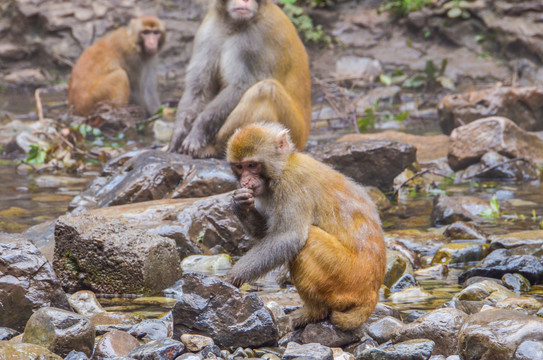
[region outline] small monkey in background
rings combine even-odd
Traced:
[[[129,27],[119,29],[99,40],[82,53],[72,71],[68,88],[68,105],[73,108],[75,114],[85,116],[91,115],[97,103],[107,101],[124,107],[130,103],[142,106],[148,115],[154,114],[161,106],[157,91],[156,56],[164,44],[165,40],[165,25],[161,20],[154,16],[147,15],[131,20]]]
[[[255,121],[281,123],[288,129],[297,148],[301,151],[307,142],[311,118],[311,87],[307,54],[294,26],[278,6],[267,0],[214,0],[196,35],[193,52],[186,75],[184,93],[179,103],[173,132],[168,151],[189,154],[196,157],[222,157],[228,140],[235,130]]]
[[[242,187],[233,193],[233,209],[249,234],[258,239],[256,245],[240,259],[226,276],[226,280],[236,286],[252,280],[283,264],[287,264],[294,284],[305,305],[291,315],[291,324],[295,328],[330,317],[332,324],[343,330],[353,329],[361,325],[372,313],[379,299],[379,289],[384,280],[386,261],[385,246],[378,213],[373,203],[364,189],[333,169],[307,155],[295,151],[287,130],[278,124],[253,124],[238,130],[229,140],[227,148],[227,158]]]

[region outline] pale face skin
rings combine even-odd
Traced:
[[[231,18],[235,21],[243,22],[251,19],[257,14],[259,5],[256,0],[230,0],[227,5],[227,10]]]

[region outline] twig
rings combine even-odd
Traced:
[[[448,176],[434,171],[430,169],[425,169],[415,174],[400,184],[395,190],[392,195],[392,199],[398,195],[399,190],[405,186],[412,180],[417,177],[419,177],[425,174],[430,174],[443,177],[448,179],[453,180],[452,178]]]
[[[510,159],[495,165],[482,170],[479,172],[475,174],[465,178],[466,179],[470,179],[478,177],[483,174],[490,171],[512,162],[521,161],[528,163],[532,163],[531,162],[523,157],[517,157],[519,158]]]
[[[34,98],[35,97],[37,111],[38,119],[40,122],[44,120],[43,113],[43,108],[40,95],[40,88],[39,88],[35,90]]]

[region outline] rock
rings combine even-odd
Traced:
[[[328,347],[322,345],[318,343],[312,343],[301,345],[294,342],[289,342],[287,347],[282,357],[282,360],[308,359],[315,360],[333,360],[333,351]]]
[[[173,325],[170,319],[169,321],[158,319],[148,319],[142,321],[137,324],[133,325],[127,332],[131,334],[135,334],[139,336],[138,337],[144,334],[143,339],[154,340],[158,340],[166,338],[171,338],[173,334]]]
[[[451,198],[444,194],[440,194],[434,198],[433,205],[433,209],[431,215],[431,221],[433,225],[442,225],[451,224],[458,221],[469,221],[474,220],[474,216],[465,208],[457,201]]]
[[[446,277],[448,275],[449,271],[448,265],[442,264],[439,264],[425,268],[420,269],[415,271],[415,274],[417,278],[424,278],[437,279],[442,277]]]
[[[416,158],[418,162],[425,162],[442,158],[447,156],[449,145],[449,137],[445,135],[424,136],[409,134],[397,131],[388,130],[379,133],[363,134],[349,134],[342,137],[337,140],[339,142],[348,142],[355,143],[360,141],[377,140],[385,140],[398,142],[411,145],[416,148]]]
[[[405,289],[398,292],[392,293],[389,297],[392,302],[400,303],[423,302],[432,299],[434,296],[419,287],[411,287],[406,289]]]
[[[364,350],[357,358],[357,360],[428,360],[430,357],[434,348],[434,342],[426,339],[415,339],[395,344],[387,343],[384,344],[378,348],[372,348]]]
[[[343,331],[335,327],[327,321],[324,322],[308,324],[304,329],[302,335],[302,342],[305,344],[318,343],[325,346],[332,347],[339,347],[354,343],[358,338],[353,331]]]
[[[214,345],[213,339],[209,337],[199,335],[191,334],[181,334],[181,340],[185,346],[187,350],[193,352],[197,352],[203,350],[207,346]]]
[[[63,216],[57,220],[55,231],[56,238],[54,267],[64,286],[71,291],[76,291],[82,289],[90,289],[95,292],[109,294],[123,293],[140,294],[156,294],[174,283],[181,275],[180,262],[174,240],[163,237],[152,235],[145,231],[132,228],[126,224],[119,221],[110,222],[104,218],[84,213],[84,214]]]
[[[505,287],[515,292],[526,292],[530,291],[531,287],[530,283],[523,275],[517,274],[505,273],[501,279]]]
[[[482,156],[479,163],[474,164],[462,171],[458,173],[460,179],[470,180],[471,179],[485,179],[508,180],[522,182],[539,179],[540,172],[529,160],[520,160],[514,161],[493,151],[489,151]]]
[[[543,341],[536,341],[526,340],[521,343],[517,348],[512,359],[515,360],[543,360]]]
[[[60,283],[57,279],[52,267],[31,242],[23,241],[0,243],[0,309],[0,325],[22,331],[27,321],[36,309],[49,306],[65,309],[70,309],[66,294],[62,291]]]
[[[183,180],[174,190],[171,198],[181,198],[204,197],[212,195],[224,193],[237,189],[239,185],[237,180],[233,174],[229,164],[223,160],[211,159],[200,159],[198,160],[193,160],[187,165],[190,166],[186,171]]]
[[[411,323],[406,325],[397,332],[393,339],[394,343],[412,339],[428,339],[436,343],[432,355],[442,355],[446,356],[453,355],[457,353],[458,340],[457,335],[460,328],[468,316],[463,312],[459,310],[450,308],[442,308],[431,311]]]
[[[407,275],[413,275],[413,267],[409,260],[401,253],[397,251],[387,251],[387,257],[385,277],[384,281],[384,285],[391,288],[401,280]],[[403,289],[397,289],[398,292]]]
[[[9,83],[19,86],[24,86],[22,85],[31,86],[41,86],[45,85],[46,81],[46,77],[41,69],[34,68],[32,69],[26,69],[16,70],[11,72],[3,78],[4,80]]]
[[[114,358],[126,356],[130,351],[140,346],[140,345],[137,339],[131,335],[123,331],[117,330],[113,330],[113,331],[105,333],[98,341],[95,348],[94,357],[110,358]]]
[[[5,341],[0,341],[0,359],[5,360],[28,359],[45,360],[62,360],[63,358],[55,354],[44,347],[38,345],[25,343],[18,344]]]
[[[95,325],[97,334],[100,335],[104,334],[107,332],[115,330],[122,330],[127,332],[135,325],[139,323],[141,319],[136,315],[130,313],[124,312],[101,312],[103,313],[98,313],[90,317],[91,322]]]
[[[528,230],[526,231],[521,231],[511,232],[506,234],[494,236],[490,237],[491,243],[490,248],[491,250],[502,249],[513,249],[521,247],[530,246],[534,246],[534,249],[532,249],[527,254],[531,254],[537,251],[543,244],[543,230]]]
[[[271,315],[257,295],[244,295],[236,288],[231,285],[216,278],[194,273],[185,273],[175,285],[164,291],[165,295],[179,300],[175,305],[172,311],[174,324],[174,334],[185,333],[196,333],[211,337],[221,347],[229,346],[256,347],[275,344],[278,339],[278,331]]]
[[[361,97],[355,103],[357,113],[363,113],[369,108],[373,109],[378,102],[380,106],[381,105],[385,105],[391,106],[400,103],[401,101],[400,97],[401,89],[399,86],[388,86],[384,87],[376,87],[369,89],[363,93]],[[351,135],[346,135],[346,137],[359,135],[357,134],[349,134]],[[350,140],[345,140],[343,136],[341,141],[352,141]],[[404,142],[394,139],[386,139],[389,140]],[[377,133],[371,135],[378,135]],[[395,133],[394,131],[391,132]]]
[[[73,350],[63,359],[66,360],[89,360],[89,359],[85,353]]]
[[[344,351],[340,348],[332,348],[333,356],[334,360],[355,360],[355,357],[351,353]]]
[[[93,292],[86,290],[81,290],[71,295],[68,299],[69,303],[74,310],[78,313],[87,317],[89,317],[96,314],[105,312],[104,308],[100,304],[97,299],[95,294]]]
[[[464,124],[467,124],[482,118],[493,116],[497,116],[513,119],[518,126],[527,131],[539,131],[543,130],[543,125],[540,120],[543,116],[543,90],[539,87],[526,87],[522,88],[508,87],[498,87],[489,89],[474,91],[462,94],[455,94],[446,96],[442,98],[438,105],[438,111],[440,124],[441,128],[445,134],[450,134],[453,129]]]
[[[542,308],[542,304],[534,298],[530,297],[510,297],[505,299],[501,300],[495,304],[495,308],[499,309],[518,310],[522,311],[529,315],[532,315]]]
[[[463,290],[454,296],[459,300],[478,301],[482,301],[489,302],[493,304],[509,297],[514,297],[515,294],[503,286],[493,281],[485,280],[470,285],[463,289]]]
[[[443,234],[452,240],[486,240],[486,236],[478,226],[469,222],[459,221],[451,224],[446,228]]]
[[[436,232],[428,232],[415,229],[407,229],[405,230],[387,231],[385,235],[386,243],[388,247],[392,239],[398,242],[414,253],[426,256],[433,256],[440,246],[448,242],[445,236]]]
[[[380,344],[388,341],[404,326],[403,322],[395,318],[390,316],[386,316],[376,321],[368,326],[368,334]]]
[[[464,264],[470,262],[483,260],[487,253],[488,245],[468,242],[463,242],[459,243],[451,243],[443,245],[437,251],[432,260],[432,264]]]
[[[416,160],[416,148],[410,145],[389,141],[367,140],[369,141],[341,142],[321,145],[311,149],[311,153],[319,160],[331,166],[338,171],[350,177],[361,184],[375,186],[385,192],[391,191],[394,178],[410,165]]]
[[[279,337],[281,338],[291,331],[290,320],[289,316],[288,316],[280,305],[274,301],[266,301],[263,299],[265,301],[265,305],[272,315],[273,319],[276,324],[278,329]]]
[[[493,151],[509,158],[513,158],[522,157],[539,165],[543,164],[543,141],[538,136],[522,130],[509,119],[501,117],[490,117],[475,121],[472,123],[457,128],[450,134],[450,143],[448,155],[448,160],[452,169],[456,171],[463,169],[479,161],[488,152]]]
[[[28,321],[25,327],[23,342],[39,345],[47,348],[58,355],[65,356],[72,350],[84,352],[87,356],[91,356],[93,352],[96,331],[94,325],[85,317],[78,314],[60,309],[49,307],[43,307],[35,312]]]
[[[483,276],[496,278],[500,279],[505,273],[519,273],[528,279],[531,284],[538,284],[543,283],[543,258],[531,255],[510,255],[511,250],[501,249],[494,251],[489,255],[475,267],[463,272],[459,277],[459,282],[463,282],[467,279],[474,276]]]
[[[182,270],[185,272],[201,272],[209,274],[217,274],[221,275],[225,274],[228,270],[232,268],[232,263],[231,257],[225,254],[220,254],[218,255],[195,255],[189,256],[183,259],[181,263]]]
[[[462,359],[469,360],[507,360],[512,359],[517,347],[526,340],[535,341],[543,340],[543,319],[525,315],[518,311],[504,310],[494,310],[481,312],[468,317],[461,328],[458,335],[459,347],[459,354]]]
[[[6,341],[11,339],[19,334],[19,332],[13,329],[12,329],[5,327],[0,327],[0,341]]]
[[[222,357],[221,350],[218,346],[214,345],[208,345],[198,353],[203,359],[207,359],[214,360]]]
[[[170,339],[163,339],[159,340],[155,340],[134,349],[128,353],[127,357],[136,359],[141,360],[174,360],[179,356],[186,352],[185,347],[182,342],[177,341]]]

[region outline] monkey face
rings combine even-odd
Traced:
[[[162,32],[157,29],[144,29],[139,34],[141,41],[143,52],[148,55],[152,56],[156,54],[160,48],[161,42]]]
[[[240,182],[241,187],[253,190],[253,196],[259,196],[263,195],[266,191],[266,183],[265,179],[263,175],[263,171],[262,164],[259,162],[249,160],[231,164],[234,173],[238,178]]]

